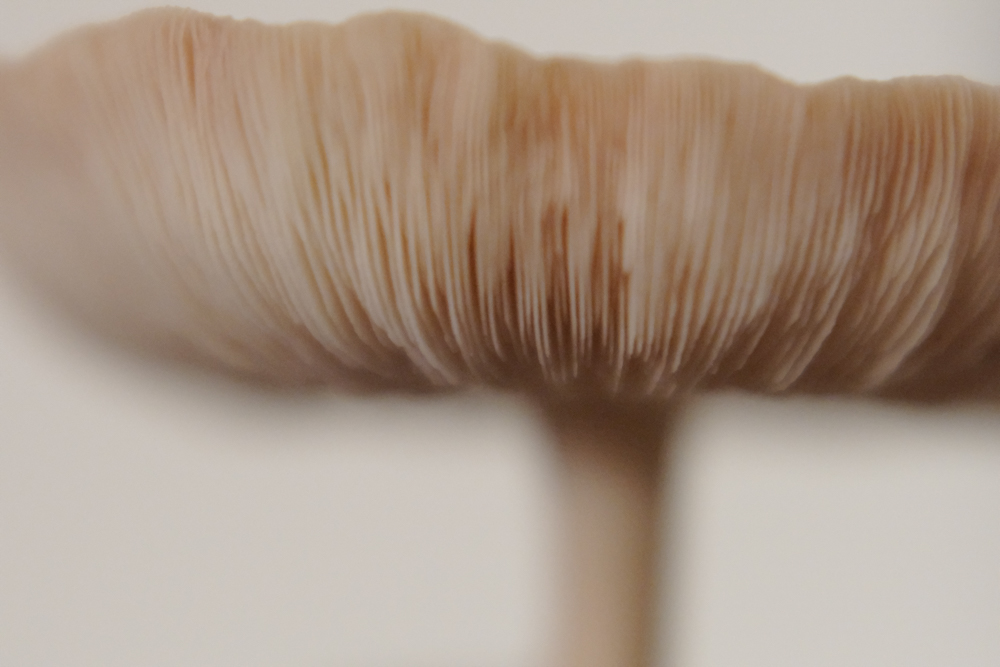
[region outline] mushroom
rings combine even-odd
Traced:
[[[303,23],[279,27],[163,8],[69,33],[23,60],[0,66],[0,236],[7,261],[37,289],[93,329],[134,348],[277,385],[334,385],[354,392],[384,389],[443,391],[479,384],[533,395],[549,419],[563,463],[567,517],[567,622],[563,660],[570,667],[648,664],[658,484],[670,406],[693,391],[729,388],[768,393],[806,392],[930,398],[992,395],[1000,385],[1000,89],[953,77],[901,79],[882,83],[847,79],[800,87],[750,66],[703,61],[592,63],[566,58],[539,59],[428,16],[394,13],[363,16],[336,26]]]

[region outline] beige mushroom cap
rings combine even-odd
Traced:
[[[917,78],[878,83],[847,79],[800,87],[748,66],[693,61],[599,64],[567,59],[537,59],[429,17],[394,13],[360,17],[340,25],[299,24],[277,27],[172,9],[149,11],[66,35],[33,55],[0,68],[0,243],[19,269],[92,326],[144,349],[208,363],[266,381],[450,388],[476,383],[659,396],[696,388],[736,387],[764,391],[981,393],[1000,385],[1000,90],[958,78]]]

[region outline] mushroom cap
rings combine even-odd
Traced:
[[[0,66],[0,239],[11,264],[88,325],[135,347],[276,383],[444,389],[480,384],[541,390],[658,397],[698,388],[738,387],[757,391],[979,393],[1000,383],[1000,90],[952,76],[877,82],[846,79],[800,87],[750,66],[701,61],[593,63],[565,58],[539,59],[428,16],[396,13],[363,16],[336,26],[306,23],[278,27],[165,8],[74,31],[21,61]]]

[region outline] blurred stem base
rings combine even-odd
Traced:
[[[652,667],[656,651],[659,549],[662,526],[662,492],[669,432],[678,412],[676,405],[661,403],[558,402],[546,404],[544,414],[556,444],[560,490],[563,552],[559,556],[561,626],[555,651],[556,667]]]

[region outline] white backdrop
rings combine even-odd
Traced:
[[[511,399],[484,395],[420,402],[267,396],[127,359],[59,326],[51,316],[0,285],[0,666],[204,666],[539,667],[551,617],[552,496],[546,448],[529,411]],[[682,427],[671,477],[663,663],[683,667],[885,667],[994,667],[1000,663],[1000,413],[983,410],[925,412],[854,403],[770,402],[729,397],[708,399],[693,407]],[[843,74],[882,77],[919,73],[959,73],[1000,85],[1000,4],[989,0],[886,0],[713,2],[524,0],[500,2],[428,0],[394,5],[430,11],[537,51],[599,56],[701,54],[755,62],[795,79],[812,80]],[[139,0],[4,0],[0,6],[0,52],[14,55],[79,22],[110,19],[148,4]],[[192,2],[198,9],[276,21],[314,19],[334,21],[388,4],[351,0]]]

